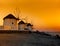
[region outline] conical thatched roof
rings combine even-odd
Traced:
[[[15,15],[10,14],[8,15],[2,19],[10,18],[8,19],[13,19],[20,20],[14,16]]]

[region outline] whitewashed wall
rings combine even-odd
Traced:
[[[25,29],[26,25],[24,24],[19,24],[18,26],[18,30],[20,30],[20,31]]]
[[[4,30],[18,30],[18,26],[17,21],[16,19],[5,19],[3,24],[4,28]]]

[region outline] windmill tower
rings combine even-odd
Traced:
[[[3,21],[4,30],[18,30],[17,24],[17,20],[20,20],[17,18],[12,14],[8,14],[7,16],[3,18],[4,22]]]
[[[31,31],[33,30],[33,26],[32,21],[31,22],[26,24],[28,30]]]
[[[18,24],[18,30],[20,31],[24,31],[26,26],[26,22],[25,21],[24,22],[25,18],[24,18],[20,19],[20,20]]]

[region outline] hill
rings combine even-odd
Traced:
[[[48,36],[36,33],[8,33],[10,34],[5,33],[1,33],[0,36],[0,46],[60,46],[60,39],[57,38],[53,36]]]

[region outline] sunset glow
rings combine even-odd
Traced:
[[[20,12],[19,16],[20,18],[24,18],[27,17],[26,20],[26,21],[31,23],[35,26],[33,27],[40,30],[53,30],[55,32],[60,32],[60,0],[0,0],[0,25],[3,25],[3,18],[10,13],[14,14],[17,18],[18,17],[15,12],[16,7],[19,8]]]

